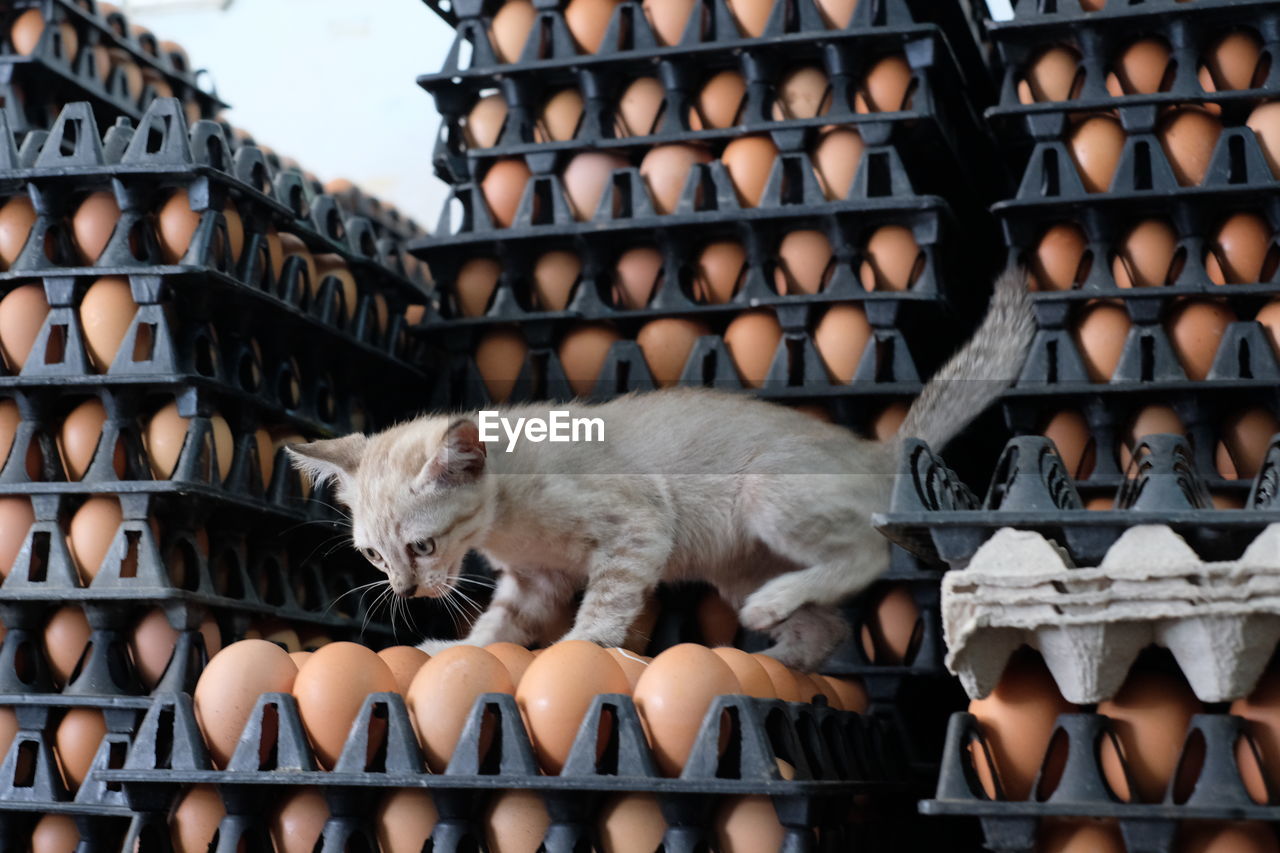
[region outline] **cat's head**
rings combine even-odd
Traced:
[[[394,427],[373,437],[355,433],[341,438],[287,446],[293,464],[317,484],[331,479],[336,485],[336,498],[350,509],[353,545],[387,576],[394,592],[402,596],[445,596],[455,584],[466,553],[483,542],[494,520],[492,493],[486,474],[486,451],[474,421],[433,418]]]

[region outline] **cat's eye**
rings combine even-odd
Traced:
[[[382,558],[379,552],[375,549],[370,547],[361,548],[361,551],[368,561],[372,563],[377,564],[382,562]]]
[[[429,556],[435,552],[435,541],[432,537],[413,542],[410,546],[413,552],[419,556]]]

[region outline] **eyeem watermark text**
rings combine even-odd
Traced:
[[[536,417],[519,417],[513,421],[495,410],[481,410],[478,414],[479,437],[482,442],[500,442],[504,433],[507,439],[506,452],[512,452],[518,440],[523,439],[535,443],[546,441],[555,442],[602,442],[604,438],[604,423],[603,418],[571,417],[568,410],[549,410],[547,419]]]

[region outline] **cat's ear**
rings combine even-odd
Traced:
[[[294,467],[309,477],[316,486],[330,479],[340,480],[354,475],[367,444],[368,438],[359,432],[335,439],[285,445]]]
[[[484,471],[487,453],[485,445],[480,439],[478,427],[472,420],[460,419],[450,424],[439,446],[427,461],[414,483],[415,487],[422,489],[434,486],[456,486],[471,483],[478,479]]]

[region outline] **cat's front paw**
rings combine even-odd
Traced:
[[[450,648],[465,644],[466,640],[432,640],[428,639],[421,642],[417,645],[418,649],[432,656],[436,655]]]

